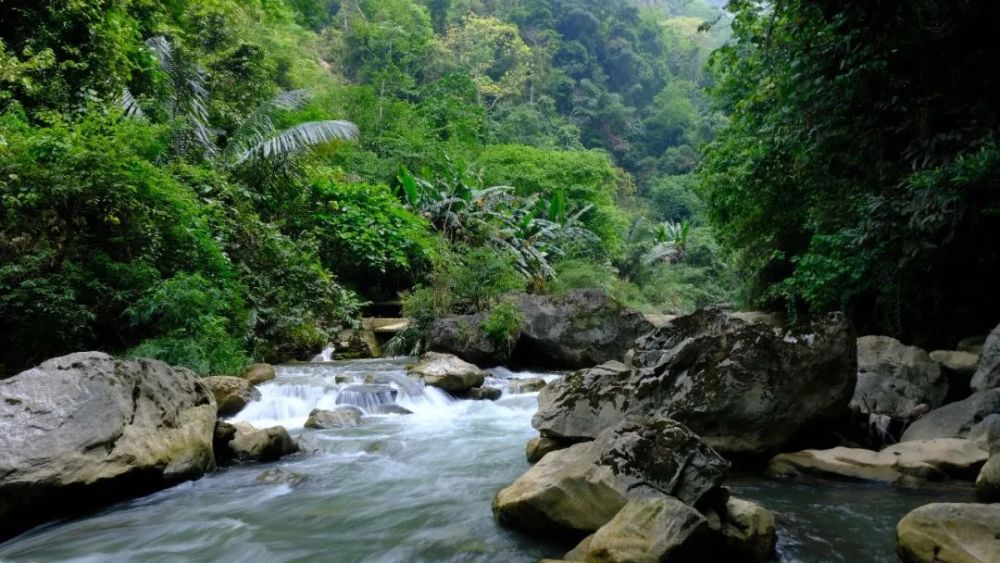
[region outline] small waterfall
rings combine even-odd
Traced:
[[[322,350],[320,354],[316,355],[312,360],[314,362],[333,362],[333,356],[336,350],[334,346],[328,346]]]
[[[892,444],[896,441],[892,435],[890,428],[893,419],[890,415],[870,413],[868,423],[869,431],[873,437],[877,438],[882,444]]]
[[[342,389],[337,393],[335,401],[337,405],[351,405],[356,406],[367,412],[371,411],[375,406],[395,403],[395,401],[398,391],[394,388],[388,385],[352,385]]]

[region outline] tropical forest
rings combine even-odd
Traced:
[[[992,281],[1000,265],[1000,45],[992,40],[1000,10],[984,0],[0,0],[0,562],[108,561],[357,562],[996,562],[1000,556],[1000,301]]]

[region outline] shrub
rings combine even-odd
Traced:
[[[523,321],[523,315],[516,305],[510,301],[503,301],[492,308],[482,325],[483,332],[490,341],[505,350],[505,354],[508,358],[520,333]]]

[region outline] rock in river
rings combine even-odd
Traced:
[[[220,462],[232,460],[243,462],[255,462],[274,461],[285,455],[296,452],[298,447],[285,428],[280,426],[258,429],[246,422],[240,422],[232,424],[220,421],[215,431],[215,450]]]
[[[457,394],[464,394],[474,387],[480,387],[484,383],[485,375],[478,367],[453,355],[432,352],[428,352],[421,357],[417,364],[410,368],[410,373],[421,377],[427,385],[437,387],[449,392]]]
[[[995,563],[1000,559],[1000,505],[949,503],[934,503],[917,508],[901,519],[897,526],[897,552],[904,561],[911,563]]]
[[[276,373],[274,367],[269,364],[263,363],[259,363],[250,366],[243,374],[243,378],[250,382],[253,385],[259,385],[270,381],[276,379]]]
[[[834,314],[783,331],[761,323],[748,324],[715,310],[703,310],[672,321],[636,341],[636,349],[628,353],[626,363],[610,362],[566,376],[547,385],[539,394],[539,409],[532,422],[543,436],[579,441],[594,438],[600,431],[632,414],[671,418],[681,422],[721,453],[756,456],[784,448],[791,440],[819,429],[843,416],[855,388],[856,375],[855,337],[844,315]]]
[[[259,392],[250,381],[242,378],[227,376],[211,376],[202,378],[202,382],[210,389],[215,398],[218,408],[218,416],[223,417],[229,417],[238,414],[250,402],[259,400],[261,396]]]
[[[316,429],[348,428],[359,426],[363,413],[360,408],[348,405],[344,405],[332,410],[315,409],[310,412],[307,420],[304,425],[305,428]]]
[[[717,488],[728,472],[729,464],[697,436],[678,422],[666,419],[630,419],[604,431],[594,440],[549,453],[511,485],[498,493],[493,502],[493,514],[500,524],[533,532],[577,533],[595,531],[609,521],[632,498],[654,495],[671,495],[688,504],[695,504],[707,493]]]
[[[778,476],[791,476],[805,474],[838,478],[877,481],[903,485],[916,485],[929,481],[940,481],[950,477],[973,479],[989,455],[971,440],[947,438],[942,439],[905,442],[888,447],[878,452],[864,449],[840,447],[827,450],[807,450],[793,453],[779,454],[769,463],[768,472]]]
[[[705,517],[694,508],[672,497],[633,498],[606,524],[599,529],[578,548],[585,561],[595,561],[611,563],[654,563],[662,561],[695,561],[706,554],[709,532]]]
[[[152,360],[125,361],[97,352],[83,352],[55,358],[0,382],[0,502],[0,538],[7,537],[47,519],[78,512],[119,499],[144,494],[184,480],[196,478],[215,467],[212,444],[217,408],[211,392],[189,371]]]
[[[851,403],[851,408],[867,415],[874,414],[887,415],[894,418],[908,418],[923,404],[932,409],[941,406],[948,392],[948,381],[937,361],[933,360],[927,352],[917,347],[903,345],[898,340],[885,336],[864,336],[857,340],[858,366],[857,384]]]

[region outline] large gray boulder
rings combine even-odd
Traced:
[[[922,440],[941,438],[965,438],[979,424],[993,414],[1000,413],[1000,388],[976,393],[963,400],[951,403],[930,412],[909,426],[902,436],[901,441]]]
[[[332,410],[314,409],[310,412],[304,427],[311,429],[321,429],[352,428],[360,425],[363,414],[361,409],[352,405],[342,405]]]
[[[410,373],[421,378],[426,385],[433,386],[458,395],[466,394],[473,388],[482,386],[485,380],[485,373],[476,366],[453,355],[433,352],[429,352],[421,356],[417,364],[409,368]]]
[[[867,415],[875,414],[904,419],[912,417],[922,404],[932,409],[941,406],[948,392],[948,382],[939,365],[926,351],[916,347],[904,345],[897,340],[886,336],[864,336],[857,340],[858,368],[857,386],[850,404],[852,409]]]
[[[544,437],[575,441],[593,439],[604,429],[633,414],[676,419],[706,440],[713,448],[725,454],[756,456],[782,449],[795,437],[802,437],[843,417],[855,388],[856,376],[855,337],[844,315],[834,314],[783,331],[762,323],[749,324],[714,310],[704,310],[676,319],[637,340],[635,350],[629,352],[626,363],[612,362],[577,372],[550,383],[539,393],[539,408],[532,422]]]
[[[591,532],[608,523],[631,498],[669,495],[693,505],[718,487],[728,472],[729,464],[697,436],[678,422],[665,419],[630,419],[604,431],[593,441],[550,452],[511,485],[499,492],[493,500],[493,514],[500,524],[528,531],[564,533]]]
[[[934,503],[919,507],[902,518],[897,526],[897,552],[901,559],[908,563],[932,563],[945,562],[968,563],[994,563],[1000,560],[1000,515],[1000,505],[949,503]]]
[[[585,552],[583,561],[597,561],[609,563],[625,563],[671,561],[697,561],[705,558],[709,532],[705,517],[694,508],[672,497],[651,497],[630,500],[610,521],[595,532],[580,550]]]
[[[589,367],[610,360],[620,360],[637,337],[651,330],[653,326],[641,313],[623,306],[601,289],[580,289],[559,296],[519,294],[512,296],[512,301],[520,311],[522,318],[521,330],[511,349],[510,358],[506,357],[507,347],[499,347],[484,335],[481,327],[486,318],[484,314],[446,317],[435,322],[427,335],[428,349],[436,351],[450,353],[481,366],[506,362],[523,365],[546,365],[567,368]]]
[[[260,399],[260,393],[249,380],[230,376],[211,376],[202,378],[202,382],[207,386],[214,396],[218,409],[218,416],[223,417],[228,417],[236,415],[245,408],[247,404]]]
[[[972,378],[971,383],[972,389],[976,391],[983,391],[1000,387],[1000,326],[997,326],[988,336],[982,350],[979,366]]]
[[[143,494],[183,481],[196,478],[215,468],[212,439],[217,413],[212,393],[189,371],[152,360],[118,360],[100,352],[84,352],[51,359],[0,383],[0,540],[50,518],[71,514],[120,499]]]
[[[291,437],[285,428],[281,426],[258,429],[246,422],[239,422],[231,425],[220,421],[215,431],[215,442],[216,454],[220,461],[255,462],[274,461],[284,456],[298,451],[298,445]]]

